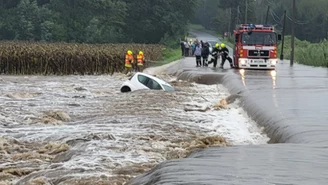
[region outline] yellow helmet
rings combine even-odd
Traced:
[[[225,44],[223,43],[221,43],[221,47],[224,48],[225,46]]]
[[[190,42],[192,42],[192,39],[190,39]]]
[[[131,50],[128,50],[127,53],[128,54],[130,55],[133,54]]]
[[[217,49],[219,46],[219,44],[217,42],[215,46]]]
[[[141,51],[139,51],[139,55],[143,55],[144,53]]]

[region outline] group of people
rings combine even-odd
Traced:
[[[189,41],[182,41],[181,39],[180,43],[182,54],[182,56],[187,57],[194,56],[194,53],[196,49],[196,46],[200,44],[198,40],[196,39],[194,42],[191,38]],[[200,42],[203,44],[205,44],[202,41]]]
[[[209,48],[210,46],[208,42],[198,41],[197,38],[194,42],[190,39],[189,43],[187,42],[181,42],[182,57],[183,56],[187,57],[190,56],[195,56],[196,58],[196,65],[197,67],[206,66],[207,68],[208,64],[209,64],[213,63],[213,67],[216,67],[219,58],[221,55],[221,63],[220,67],[223,68],[223,66],[226,60],[228,60],[232,69],[233,66],[232,59],[229,55],[229,51],[223,42],[220,46],[220,44],[216,43],[215,47],[212,47],[212,51],[211,53]],[[208,61],[209,55],[213,56],[212,57],[210,61]]]
[[[141,50],[137,55],[137,60],[135,63],[135,57],[134,59],[133,52],[130,50],[128,50],[125,56],[125,74],[131,73],[131,72],[135,71],[142,72],[144,68],[145,61],[145,57],[143,52]]]

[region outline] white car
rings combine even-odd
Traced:
[[[171,85],[164,81],[160,79],[150,75],[143,73],[137,72],[121,85],[120,91],[123,93],[130,92],[138,90],[147,89],[157,90],[161,90],[170,92],[174,91],[174,89]]]

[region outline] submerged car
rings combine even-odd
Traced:
[[[164,81],[158,78],[144,73],[138,72],[137,72],[121,85],[120,91],[123,93],[130,92],[138,90],[146,89],[157,90],[161,90],[170,92],[174,91],[174,89],[171,85]]]

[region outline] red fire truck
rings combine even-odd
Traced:
[[[269,25],[240,24],[236,26],[236,30],[234,30],[235,40],[235,45],[233,51],[234,64],[235,68],[239,68],[246,69],[250,68],[253,69],[275,69],[277,62],[278,64],[277,51],[277,46],[278,40],[281,40],[281,36],[276,33],[273,26]]]

